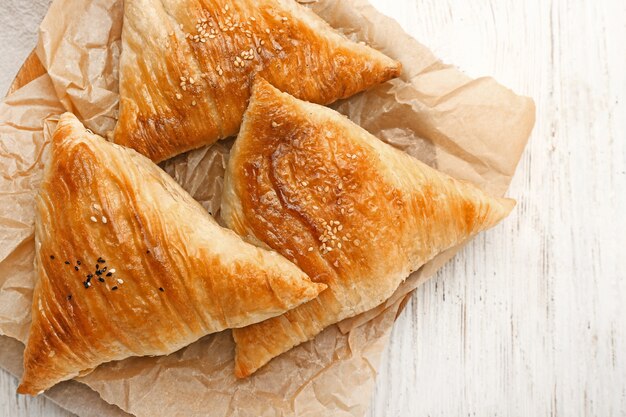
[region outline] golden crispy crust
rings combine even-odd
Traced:
[[[233,332],[236,343],[236,376],[243,377],[249,375],[277,355],[313,337],[327,326],[375,307],[388,298],[408,275],[439,253],[494,225],[508,214],[514,205],[513,201],[488,196],[474,186],[454,179],[385,144],[332,110],[295,99],[261,80],[256,85],[238,138],[231,153],[225,184],[222,213],[225,222],[239,234],[273,248],[295,263],[315,281],[325,283],[330,287],[317,298],[278,317]]]
[[[105,362],[133,356],[169,354],[207,334],[228,328],[244,326],[277,315],[316,296],[325,287],[311,282],[305,274],[281,256],[246,243],[232,232],[219,226],[208,213],[169,177],[148,159],[129,149],[121,148],[87,132],[74,116],[67,114],[62,117],[53,139],[51,152],[37,204],[36,239],[38,281],[34,292],[33,319],[24,359],[25,372],[18,392],[34,394]]]
[[[401,64],[366,46],[351,42],[335,31],[311,11],[291,0],[125,0],[122,55],[120,66],[120,113],[115,135],[115,142],[133,148],[157,162],[237,133],[250,95],[250,86],[255,75],[259,74],[283,90],[308,101],[327,104],[398,76],[401,71]]]

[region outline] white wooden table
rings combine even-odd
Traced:
[[[372,404],[371,416],[626,416],[626,0],[371,0],[380,10],[396,18],[404,28],[446,60],[474,76],[491,75],[517,92],[534,97],[537,105],[537,125],[509,193],[520,202],[512,216],[500,226],[476,239],[431,281],[416,293],[395,326]],[[37,26],[50,0],[1,0],[0,5],[0,90],[4,91],[35,42]],[[0,375],[0,416],[65,416],[69,415],[45,399],[15,396],[16,381],[3,371]]]

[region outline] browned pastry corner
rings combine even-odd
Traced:
[[[319,297],[282,315],[232,332],[236,342],[236,376],[243,377],[250,375],[273,358],[316,335],[327,326],[375,307],[388,298],[405,278],[439,253],[494,225],[507,216],[514,206],[513,200],[489,196],[471,184],[453,179],[379,140],[335,111],[318,105],[301,101],[260,80],[256,85],[239,134],[231,153],[222,203],[222,215],[227,225],[249,240],[265,244],[294,262],[314,280],[330,286]]]
[[[125,0],[120,69],[120,106],[119,121],[114,133],[116,143],[131,147],[157,162],[237,133],[250,96],[250,86],[255,75],[259,74],[282,90],[307,101],[328,104],[398,76],[402,70],[400,64],[368,46],[349,41],[311,11],[291,0]]]
[[[248,244],[234,233],[219,226],[207,212],[172,179],[149,160],[132,150],[111,144],[87,131],[72,114],[64,114],[53,138],[37,206],[36,231],[36,269],[38,277],[34,292],[31,327],[24,357],[24,372],[18,393],[36,394],[59,382],[89,371],[102,363],[134,356],[169,354],[210,333],[251,324],[279,314],[315,297],[326,286],[313,283],[302,271],[278,254]]]

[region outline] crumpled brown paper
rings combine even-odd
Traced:
[[[170,356],[151,358],[133,358],[104,365],[80,380],[117,408],[106,405],[81,385],[73,381],[59,385],[46,393],[65,408],[82,415],[127,415],[123,410],[138,416],[172,415],[191,416],[262,416],[317,415],[358,416],[366,413],[380,358],[393,322],[405,296],[456,252],[450,249],[412,275],[384,305],[327,329],[318,337],[277,358],[252,377],[239,382],[232,376],[234,345],[229,331],[209,336]],[[474,182],[491,193],[502,194],[506,190],[534,123],[534,105],[530,99],[518,96],[489,78],[470,79],[454,68],[440,62],[430,51],[402,31],[398,24],[374,10],[365,0],[323,0],[309,4],[315,12],[355,41],[363,41],[401,61],[405,67],[402,77],[333,106],[380,138],[451,175]],[[33,282],[33,198],[37,190],[51,125],[43,121],[68,109],[74,112],[93,130],[105,136],[115,126],[117,99],[117,64],[121,46],[122,0],[55,0],[42,24],[37,52],[49,75],[39,78],[0,103],[0,191],[0,333],[24,341],[28,331]],[[229,140],[167,161],[161,165],[213,214],[218,215],[224,168],[229,153]],[[21,352],[15,343],[4,338],[0,339],[0,365],[19,375]]]

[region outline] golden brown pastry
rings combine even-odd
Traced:
[[[114,137],[115,142],[135,149],[157,162],[237,133],[250,95],[250,86],[255,74],[259,74],[281,89],[308,101],[327,104],[398,76],[402,65],[372,48],[349,41],[311,11],[291,0],[125,0],[120,69],[120,114]]]
[[[325,286],[312,283],[304,273],[277,253],[264,250],[244,242],[234,233],[219,226],[208,213],[166,174],[149,160],[132,150],[109,143],[87,131],[72,114],[64,114],[52,141],[51,156],[46,166],[41,190],[37,202],[36,237],[36,267],[38,278],[34,293],[32,322],[24,358],[24,374],[17,392],[35,394],[59,382],[89,371],[101,363],[136,356],[169,354],[212,332],[243,326],[272,317],[315,297]]]
[[[232,332],[236,342],[236,376],[245,378],[274,357],[315,336],[327,326],[375,307],[387,299],[407,276],[439,253],[496,224],[512,210],[515,201],[489,196],[471,184],[453,179],[379,140],[332,109],[298,100],[261,80],[256,85],[238,137],[231,152],[222,203],[222,216],[228,226],[251,241],[266,245],[293,261],[315,281],[330,286],[319,297],[280,316]]]

